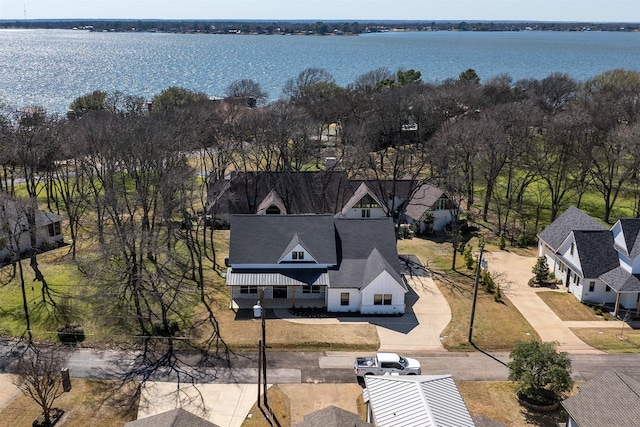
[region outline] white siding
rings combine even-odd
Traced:
[[[331,312],[356,312],[360,311],[361,297],[359,289],[348,289],[332,288],[327,290],[327,310]],[[341,295],[344,291],[349,293],[349,306],[341,306]]]
[[[602,281],[594,279],[585,280],[583,291],[581,295],[575,295],[582,301],[587,301],[595,303],[614,303],[616,300],[616,292],[613,290],[606,291],[607,286]],[[593,292],[589,292],[589,284],[591,281],[595,281],[595,287]]]
[[[620,296],[620,304],[627,309],[635,309],[637,308],[637,304],[638,294],[634,293],[622,293]]]
[[[437,210],[433,212],[434,221],[433,224],[433,230],[438,231],[442,230],[447,224],[451,222],[452,218],[451,213],[448,209],[446,210]]]
[[[572,232],[569,235],[558,249],[558,254],[564,258],[571,263],[572,270],[579,270],[581,273],[581,265],[579,260],[577,246],[576,248],[574,237]]]
[[[383,314],[404,313],[405,309],[405,290],[391,276],[388,272],[384,271],[361,291],[362,298],[360,311],[364,314]],[[392,297],[391,305],[374,305],[374,294],[391,295]]]
[[[380,218],[387,217],[382,207],[377,208],[353,208],[349,209],[345,215],[348,218]],[[369,216],[363,215],[362,211],[369,211]]]

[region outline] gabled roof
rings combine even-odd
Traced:
[[[331,287],[344,288],[363,288],[385,270],[406,292],[407,288],[401,274],[401,266],[397,252],[394,224],[392,218],[368,218],[364,219],[336,218],[330,215],[237,215],[232,217],[229,259],[232,269],[226,280],[229,285],[249,285],[251,281],[269,278],[273,282],[295,285],[302,284],[327,284],[327,276]],[[320,266],[314,268],[306,263],[280,263],[281,258],[300,244]],[[296,264],[305,265],[314,276],[295,276],[295,270],[299,270]],[[284,273],[288,268],[294,271]],[[252,265],[263,269],[251,268]]]
[[[626,247],[622,248],[626,253],[629,258],[633,259],[640,254],[640,219],[632,218],[627,219],[621,219],[618,221],[620,225],[624,239]]]
[[[220,427],[181,408],[177,408],[166,412],[141,419],[125,423],[123,427]]]
[[[562,405],[567,412],[579,427],[624,426],[637,425],[640,418],[640,383],[627,375],[611,370],[601,374],[582,385],[578,394],[563,401]]]
[[[303,241],[307,250],[319,264],[336,265],[338,260],[336,253],[336,241],[333,215],[234,215],[231,220],[231,235],[229,253],[229,260],[231,264],[277,264],[280,260],[282,255],[297,235],[299,241]]]
[[[632,274],[622,267],[619,266],[599,276],[602,281],[617,292],[640,292],[640,275],[636,274]]]
[[[408,426],[437,427],[443,426],[468,427],[475,425],[451,375],[421,375],[419,376],[365,376],[366,392],[376,423],[377,427],[404,427]]]
[[[439,198],[444,195],[444,191],[436,187],[426,183],[423,183],[415,192],[408,204],[405,210],[406,215],[415,220],[420,220],[425,211],[430,210]]]
[[[260,207],[271,192],[275,192],[285,208],[286,214],[333,214],[339,212],[347,198],[352,195],[346,171],[314,171],[312,172],[234,172],[227,178],[215,182],[209,187],[207,213],[216,215],[253,214]]]
[[[618,254],[614,248],[613,234],[608,230],[594,231],[575,230],[573,233],[577,251],[580,261],[583,277],[588,278],[596,278],[609,271],[620,266]]]
[[[607,230],[607,228],[596,220],[574,206],[569,208],[538,235],[539,239],[543,241],[555,251],[559,248],[570,232],[577,230],[589,231],[590,230]]]
[[[351,197],[344,205],[341,212],[343,214],[345,214],[364,197],[368,194],[379,206],[384,208],[385,204],[380,200],[385,200],[379,198],[372,189],[368,186],[366,182],[361,182]]]
[[[287,214],[287,210],[284,202],[274,188],[267,195],[258,206],[256,213],[259,214],[265,214],[267,210],[271,205],[276,206],[280,210],[281,214]]]
[[[374,425],[366,422],[361,419],[359,415],[350,412],[338,407],[332,405],[304,416],[304,420],[302,423],[296,424],[292,427],[373,427]]]

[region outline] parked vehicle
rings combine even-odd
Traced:
[[[421,365],[417,360],[410,358],[402,357],[395,353],[378,353],[373,357],[356,357],[354,365],[355,375],[361,377],[367,375],[382,375],[386,374],[395,375],[421,375]]]

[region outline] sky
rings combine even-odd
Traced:
[[[507,20],[528,21],[598,22],[640,22],[640,0],[0,0],[0,20],[33,19],[150,19],[257,20],[334,20],[343,21],[388,20],[419,21],[444,20],[450,21],[473,20],[503,21]]]

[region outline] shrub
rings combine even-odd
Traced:
[[[548,281],[549,277],[549,268],[547,262],[546,256],[538,257],[537,261],[532,270],[535,276],[535,281],[540,284]]]
[[[493,293],[495,289],[495,282],[492,277],[490,273],[487,269],[485,269],[481,271],[481,275],[480,280],[486,292],[491,293]]]
[[[499,244],[499,248],[500,250],[504,250],[506,247],[506,242],[505,238],[504,233],[501,233],[500,236]]]
[[[494,294],[494,301],[497,302],[502,302],[502,298],[500,287],[501,286],[497,285]]]
[[[467,244],[464,250],[464,260],[466,268],[470,270],[474,268],[474,265],[475,261],[473,257],[472,250],[472,246]]]
[[[178,323],[174,320],[168,320],[166,323],[162,322],[155,323],[153,326],[153,334],[157,336],[167,337],[171,337],[175,335],[179,331],[179,327]]]

